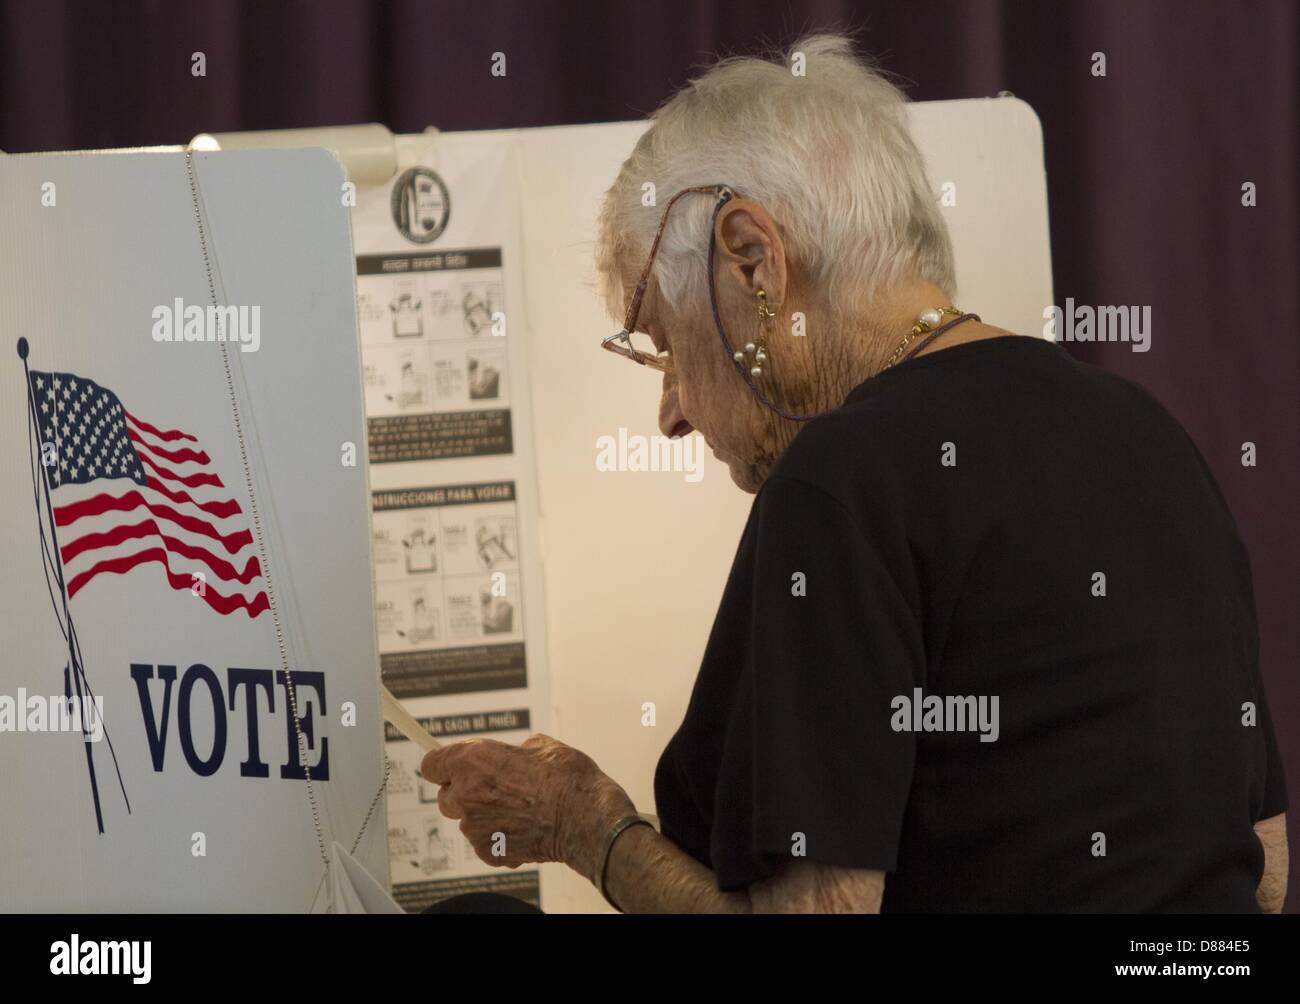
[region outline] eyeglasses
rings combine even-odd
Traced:
[[[716,194],[722,202],[731,198],[734,193],[725,185],[707,185],[687,188],[676,193],[668,202],[655,233],[647,261],[643,269],[631,300],[623,329],[603,339],[600,347],[663,373],[674,373],[674,365],[670,352],[658,352],[651,344],[648,350],[639,349],[634,341],[637,320],[655,258],[672,208],[685,195],[696,193]]]

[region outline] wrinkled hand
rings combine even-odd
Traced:
[[[460,829],[484,863],[512,868],[526,863],[563,862],[587,877],[592,873],[604,835],[617,819],[637,811],[624,791],[586,755],[550,737],[538,733],[518,747],[485,738],[463,741],[428,752],[421,763],[421,776],[439,786],[438,805],[444,817],[460,820]]]

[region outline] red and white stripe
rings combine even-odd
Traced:
[[[194,436],[177,430],[163,430],[124,411],[129,436],[149,480],[144,488],[125,478],[95,480],[90,483],[57,487],[51,497],[69,599],[99,575],[123,573],[150,562],[161,566],[170,584],[177,590],[193,591],[196,573],[204,574],[203,597],[214,610],[226,615],[242,608],[252,618],[268,608],[255,541],[248,521]]]

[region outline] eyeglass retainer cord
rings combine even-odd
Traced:
[[[798,416],[785,411],[768,398],[756,384],[743,365],[735,359],[734,351],[724,331],[717,302],[714,263],[714,255],[716,248],[716,222],[723,206],[734,197],[733,191],[725,185],[719,185],[719,198],[714,210],[711,221],[707,268],[711,308],[716,330],[722,347],[728,360],[745,382],[751,392],[760,403],[781,417],[794,422],[806,422],[818,417],[819,413]]]

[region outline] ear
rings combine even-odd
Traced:
[[[774,308],[785,301],[788,280],[785,249],[777,224],[761,204],[751,199],[733,198],[726,203],[718,214],[715,227],[716,250],[719,255],[718,272],[720,283],[728,279],[737,284],[746,295],[752,297],[760,288],[766,291],[769,304]]]

